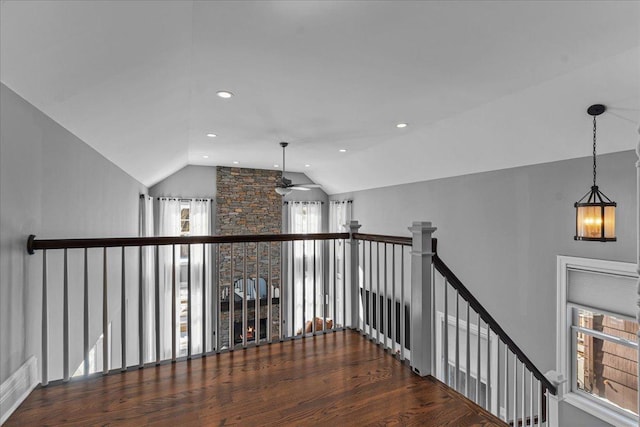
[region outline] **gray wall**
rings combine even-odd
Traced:
[[[216,229],[216,167],[214,166],[204,166],[188,165],[181,169],[149,188],[149,195],[153,197],[171,197],[194,198],[211,198],[211,222],[212,230]],[[154,217],[157,218],[158,204],[154,202]]]
[[[65,129],[2,84],[0,98],[0,358],[0,382],[4,381],[32,355],[40,356],[41,286],[42,254],[28,255],[25,249],[27,237],[31,233],[41,238],[129,236],[138,235],[138,194],[146,192],[146,188]],[[60,255],[51,252],[49,273],[53,276],[50,292],[51,330],[50,344],[53,350],[61,345],[61,326]],[[81,345],[82,329],[78,327],[77,318],[72,317],[72,347]],[[72,283],[72,304],[80,304],[82,296]],[[90,264],[98,270],[97,262],[101,262],[100,253],[90,255]],[[92,281],[92,295],[99,295],[100,281]],[[92,328],[92,337],[96,339],[99,326]],[[50,371],[60,371],[59,366],[51,366]],[[75,267],[77,260],[70,254]],[[92,296],[92,309],[96,305]]]
[[[349,193],[332,195],[331,199],[353,198],[353,217],[361,222],[363,232],[409,236],[407,228],[414,220],[432,221],[437,228],[438,250],[442,258],[539,368],[543,372],[555,369],[556,341],[556,255],[566,255],[634,262],[636,250],[636,210],[635,155],[633,150],[598,156],[598,184],[603,192],[618,203],[616,223],[618,241],[611,243],[573,241],[575,229],[575,211],[573,204],[589,190],[592,178],[591,158],[583,158]],[[562,425],[571,425],[568,418]],[[592,419],[593,425],[599,425],[598,421]]]
[[[149,190],[149,195],[156,197],[166,196],[171,197],[200,198],[211,198],[215,200],[216,192],[216,166],[202,166],[188,165],[163,180],[152,186]]]

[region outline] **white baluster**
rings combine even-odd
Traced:
[[[637,193],[636,197],[637,205],[636,221],[637,239],[637,270],[639,278],[637,286],[638,298],[637,305],[638,303],[638,310],[637,319],[640,323],[640,137],[636,147],[636,152],[638,159],[636,163],[637,173]],[[640,412],[640,392],[638,395],[638,401],[637,408]],[[638,348],[638,361],[640,362],[640,345]],[[640,380],[640,363],[638,365],[638,377]],[[638,332],[638,339],[640,343],[640,329]],[[640,126],[637,131],[640,135]]]
[[[459,322],[460,318],[459,309],[459,293],[456,289],[455,320],[455,343],[454,347],[455,349],[454,358],[455,362],[454,379],[454,388],[456,391],[460,391],[460,382],[459,375],[460,369],[459,364],[460,360],[459,335]]]
[[[491,330],[489,324],[487,322],[487,346],[486,369],[486,381],[487,381],[485,397],[485,409],[491,412],[491,351],[490,353],[491,345]]]
[[[514,354],[513,375],[513,382],[514,380],[513,387],[513,413],[514,427],[517,426],[518,420],[518,390],[517,386],[518,368],[518,360],[517,355]]]
[[[108,346],[110,339],[108,331],[108,295],[107,272],[107,249],[106,246],[103,250],[103,299],[102,304],[103,326],[103,375],[107,374],[109,370],[109,350]]]
[[[42,292],[42,313],[41,324],[42,330],[41,351],[42,359],[41,372],[42,376],[41,381],[42,386],[48,385],[48,302],[47,295],[48,297],[47,280],[47,254],[46,249],[43,252],[43,265]]]
[[[477,372],[476,387],[476,391],[475,402],[479,405],[481,405],[480,395],[481,375],[481,317],[479,312],[477,315],[477,367],[476,374]]]
[[[449,380],[449,347],[448,338],[449,334],[448,313],[448,282],[446,278],[444,278],[444,294],[443,292],[444,300],[444,334],[443,338],[444,360],[444,380],[445,384],[450,385]]]
[[[541,381],[537,380],[537,403],[538,425],[541,425],[543,421],[542,400],[541,392],[542,394],[541,385]]]
[[[526,400],[525,395],[526,389],[525,385],[526,379],[526,367],[523,361],[522,366],[522,374],[521,391],[522,415],[522,419],[523,427],[526,423]]]
[[[509,412],[509,381],[508,370],[509,364],[508,360],[509,354],[509,350],[507,345],[505,342],[504,347],[505,351],[504,352],[504,359],[505,363],[504,370],[504,403],[503,403],[505,411],[504,418],[503,418],[506,422],[510,421],[508,416]]]
[[[125,247],[122,245],[121,252],[121,371],[126,371],[127,367],[127,315],[126,280],[126,271],[125,264],[126,266]]]
[[[66,247],[64,250],[63,283],[63,381],[69,381],[69,311],[68,272],[68,251]]]
[[[530,409],[529,407],[530,415],[530,425],[533,425],[534,421],[534,390],[534,379],[533,374],[530,370],[529,374],[530,378],[529,377],[530,385],[530,398],[529,403]]]
[[[470,305],[467,300],[466,315],[466,353],[465,366],[466,370],[465,391],[465,396],[469,399],[470,389],[471,372],[470,367],[470,331],[471,327],[470,322]]]

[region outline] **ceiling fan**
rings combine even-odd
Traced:
[[[318,184],[293,184],[291,180],[285,178],[285,151],[288,144],[287,142],[280,142],[280,146],[281,146],[283,150],[282,173],[281,177],[275,189],[276,192],[281,195],[284,196],[288,194],[293,190],[309,191],[312,188],[319,188],[322,186]]]

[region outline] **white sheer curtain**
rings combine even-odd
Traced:
[[[337,201],[330,201],[329,208],[329,232],[334,233],[349,232],[347,225],[350,221],[352,217],[352,200],[341,201]]]
[[[143,341],[144,362],[148,362],[154,360],[155,356],[155,335],[154,316],[155,276],[153,247],[145,246],[141,248],[142,264],[142,290],[143,330],[144,332]],[[140,195],[139,204],[139,237],[149,237],[154,236],[153,198],[145,195]]]
[[[202,317],[202,301],[204,293],[207,295],[208,307],[212,307],[209,289],[211,277],[210,271],[211,265],[210,249],[209,245],[196,244],[191,246],[191,282],[192,286],[191,301],[191,317],[192,321],[190,330],[191,340],[191,348],[193,353],[197,353],[203,350],[202,335],[202,328],[206,326],[206,318]],[[189,235],[196,236],[209,235],[211,230],[211,204],[209,199],[191,199],[189,203],[190,207],[189,214],[190,229]],[[205,262],[206,271],[203,272],[203,258]],[[211,315],[211,309],[204,315],[207,317]]]
[[[314,315],[314,241],[296,241],[293,245],[294,249],[293,270],[293,286],[295,298],[293,302],[294,306],[294,319],[290,323],[295,334],[299,331],[304,331],[303,315],[304,313],[304,322],[311,321]],[[322,229],[322,202],[288,202],[288,232],[296,234],[305,233],[319,233]],[[321,317],[324,304],[322,273],[322,246],[319,242],[315,242],[315,274],[316,316]],[[303,302],[303,285],[305,297]]]
[[[331,244],[329,252],[330,253],[329,272],[330,276],[329,296],[329,317],[333,318],[336,325],[345,326],[345,319],[343,319],[344,308],[344,300],[343,287],[345,279],[344,274],[344,240],[337,240],[335,245]],[[352,220],[352,200],[344,201],[329,201],[329,233],[340,233],[350,231],[346,225]],[[334,297],[336,300],[336,313],[333,312],[333,302]],[[335,256],[335,265],[333,260]]]
[[[179,273],[179,261],[180,249],[177,245],[174,258],[173,246],[168,245],[159,247],[159,264],[160,328],[160,347],[162,359],[170,358],[172,354],[172,328],[176,327],[176,337],[180,336],[179,320],[172,327],[172,302],[173,272]],[[180,236],[180,200],[176,198],[168,198],[162,197],[157,199],[158,209],[158,221],[156,232],[156,236]],[[176,312],[179,317],[180,307],[179,289],[180,283],[176,277]],[[150,331],[155,332],[154,327]]]

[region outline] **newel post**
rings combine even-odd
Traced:
[[[432,309],[432,282],[431,267],[433,254],[432,249],[432,233],[437,229],[429,222],[414,222],[409,229],[412,234],[411,267],[411,320],[410,339],[411,355],[410,360],[413,371],[419,375],[424,376],[432,374],[432,353],[431,349],[433,340]]]
[[[360,299],[359,284],[359,244],[358,240],[354,238],[354,233],[357,233],[361,226],[357,220],[352,220],[347,225],[349,229],[350,237],[349,243],[350,247],[350,288],[350,320],[348,325],[349,327],[357,330],[359,327],[359,303]]]

